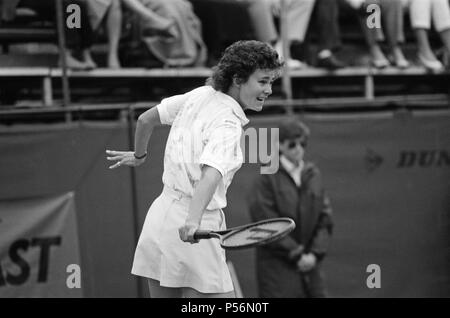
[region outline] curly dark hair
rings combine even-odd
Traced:
[[[248,41],[239,41],[234,43],[227,48],[219,62],[213,69],[213,75],[207,80],[207,84],[222,92],[226,93],[229,89],[235,76],[242,83],[246,82],[250,76],[254,72],[259,69],[264,70],[276,70],[280,71],[284,64],[280,59],[278,53],[269,45],[259,41],[252,40]]]

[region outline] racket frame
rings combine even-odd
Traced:
[[[220,244],[224,249],[233,250],[254,247],[267,244],[279,239],[285,236],[291,232],[295,227],[295,222],[291,218],[285,217],[281,217],[279,218],[273,218],[260,221],[235,227],[220,231],[198,230],[195,234],[194,239],[200,239],[217,238],[220,240]],[[224,244],[224,241],[229,237],[240,231],[263,224],[275,222],[276,221],[284,221],[289,224],[286,229],[275,235],[266,239],[249,243],[243,245],[231,246]]]

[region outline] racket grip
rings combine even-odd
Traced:
[[[194,236],[193,236],[195,240],[204,239],[208,239],[214,236],[211,235],[211,231],[203,230],[197,230],[194,234]]]

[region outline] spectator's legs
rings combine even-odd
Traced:
[[[436,59],[430,45],[428,38],[428,29],[418,28],[414,29],[418,45],[418,54],[426,59],[430,60],[434,60]]]
[[[118,47],[121,33],[122,19],[121,0],[111,0],[107,2],[104,2],[100,0],[91,0],[87,2],[90,17],[92,17],[91,22],[91,27],[96,31],[99,29],[101,24],[104,24],[108,39],[108,43],[107,66],[110,68],[120,68],[120,64],[118,56]],[[90,67],[95,68],[96,64],[93,59],[89,50],[85,49],[83,52],[83,59]]]
[[[388,60],[385,56],[380,46],[378,41],[384,40],[384,34],[381,28],[381,26],[377,27],[376,26],[370,27],[367,23],[371,12],[366,9],[368,5],[374,4],[378,4],[378,0],[368,0],[359,8],[355,8],[358,15],[359,21],[364,34],[365,39],[368,46],[371,58],[371,63],[374,67],[378,68],[382,68],[386,67],[390,64]]]
[[[443,54],[442,60],[445,66],[448,68],[450,67],[450,29],[448,29],[441,31],[440,34],[442,40],[445,48],[445,52]]]
[[[296,41],[300,42],[304,42],[305,36],[310,20],[313,9],[314,8],[315,0],[289,0],[288,3],[287,13],[286,17],[287,23],[287,37],[290,42]]]
[[[432,13],[433,23],[440,36],[448,55],[450,52],[450,6],[448,0],[432,0]]]
[[[428,37],[428,31],[431,27],[431,18],[432,0],[410,0],[410,14],[411,24],[414,30],[416,36],[418,48],[418,58],[419,62],[427,68],[431,70],[438,70],[444,66],[438,61],[431,48]]]
[[[405,39],[404,34],[404,24],[403,19],[404,13],[403,8],[404,8],[401,0],[379,0],[381,7],[381,16],[383,20],[383,26],[385,30],[385,34],[388,45],[392,47],[404,42]]]
[[[336,0],[316,0],[315,9],[315,25],[318,33],[319,43],[319,53],[324,50],[332,51],[340,45],[340,31],[338,21],[338,5]]]
[[[440,36],[448,54],[450,53],[450,10],[448,0],[411,0],[410,11],[412,24],[416,34],[418,45],[418,52],[419,60],[426,66],[428,64],[432,65],[437,69],[442,68],[442,64],[438,61],[433,52],[428,40],[428,31],[430,28],[430,19],[432,18],[434,25]]]
[[[108,51],[107,63],[109,68],[120,68],[120,62],[118,56],[118,49],[121,32],[122,22],[122,13],[120,0],[113,0],[111,6],[108,11],[106,19],[106,26],[108,35],[109,53]]]
[[[64,29],[66,45],[66,50],[64,58],[65,58],[67,67],[77,69],[86,69],[92,67],[87,63],[80,61],[73,56],[73,52],[81,50],[83,52],[89,49],[92,44],[93,38],[93,32],[88,19],[88,12],[85,0],[63,0],[63,23],[65,23],[69,15],[65,9],[69,4],[76,4],[80,6],[80,15],[81,28],[69,28],[64,25]],[[41,0],[37,1],[33,0],[21,0],[21,4],[32,9],[40,16],[46,19],[54,21],[56,26],[56,15],[55,0]]]
[[[318,66],[333,69],[344,67],[345,65],[334,57],[333,51],[341,45],[340,38],[340,31],[338,21],[338,17],[339,13],[337,0],[316,0],[314,9],[313,18],[315,22],[314,25],[318,34]],[[308,30],[311,31],[311,26]]]
[[[248,10],[252,25],[256,34],[256,39],[260,41],[273,44],[277,41],[278,37],[277,31],[275,25],[270,4],[270,1],[264,0],[246,0],[249,4]]]
[[[403,18],[403,4],[401,0],[380,0],[381,8],[381,16],[383,20],[383,26],[385,30],[386,39],[389,47],[392,62],[397,66],[401,68],[405,68],[409,66],[409,62],[405,58],[400,46],[400,43],[404,43]]]
[[[15,17],[15,10],[17,6],[17,4],[22,0],[0,0],[0,22],[3,21],[12,21]]]
[[[88,11],[87,5],[85,0],[63,0],[64,8],[71,4],[76,4],[80,6],[80,12],[81,28],[69,28],[65,27],[66,41],[66,46],[69,52],[66,54],[66,58],[68,67],[73,68],[92,68],[96,66],[92,59],[90,55],[90,49],[93,43],[94,34],[89,20]],[[84,61],[83,65],[79,65],[73,57],[72,53],[69,51],[76,51],[81,50]],[[66,19],[68,13],[65,13]],[[86,61],[86,57],[88,58]]]
[[[163,17],[157,14],[143,4],[143,0],[122,0],[126,7],[135,13],[144,20],[148,27],[160,31],[165,31],[174,36],[177,34],[173,20]]]
[[[302,45],[304,41],[314,6],[316,0],[288,0],[286,3],[286,13],[287,41],[288,41],[287,46],[291,53],[291,58],[288,62],[291,66],[299,68],[307,66],[298,59],[300,51],[302,50]],[[279,52],[281,45],[281,37],[275,47]]]
[[[272,7],[272,1],[268,0],[245,0],[248,4],[248,11],[254,31],[255,31],[257,40],[271,44],[279,54],[283,58],[283,52],[281,40],[276,29]],[[287,66],[291,68],[300,68],[304,66],[302,62],[293,59],[289,57],[285,61]]]
[[[377,34],[375,29],[370,29],[366,27],[368,26],[363,25],[366,41],[368,45],[371,58],[371,62],[374,67],[379,68],[383,68],[389,66],[390,63],[384,54],[377,40]]]

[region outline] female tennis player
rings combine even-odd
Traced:
[[[243,109],[259,111],[270,94],[273,81],[279,76],[283,64],[275,50],[265,43],[254,41],[239,41],[227,48],[206,85],[184,94],[163,99],[160,104],[139,116],[135,134],[135,151],[107,151],[107,159],[116,162],[109,168],[113,169],[122,166],[139,166],[146,158],[148,141],[155,126],[161,123],[171,125],[165,151],[163,179],[164,187],[162,193],[152,204],[147,214],[135,253],[132,269],[133,274],[148,278],[151,297],[234,297],[232,281],[226,262],[225,253],[216,239],[195,240],[193,236],[197,229],[224,230],[226,226],[222,209],[227,205],[226,192],[236,171],[242,166],[243,158],[240,143],[243,127],[248,121]]]

